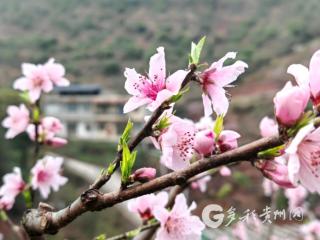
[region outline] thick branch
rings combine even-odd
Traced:
[[[25,215],[23,223],[27,232],[31,235],[53,234],[82,214],[88,211],[98,211],[112,206],[118,203],[150,193],[151,193],[176,185],[184,185],[187,181],[189,179],[196,175],[211,169],[237,162],[244,161],[254,161],[257,157],[257,153],[266,149],[281,145],[283,143],[280,138],[275,136],[275,137],[264,138],[240,147],[236,149],[214,156],[208,159],[200,160],[183,170],[170,173],[143,184],[134,186],[124,190],[120,191],[103,194],[96,190],[87,191],[66,208],[56,212],[46,211],[39,209],[33,209],[28,211]]]
[[[161,116],[164,111],[169,108],[170,108],[168,102],[166,101],[159,107],[154,111],[152,115],[144,126],[130,143],[129,146],[130,151],[134,150],[137,146],[138,144],[142,142],[143,139],[149,136],[151,136],[152,132],[152,128],[153,126]],[[111,177],[112,174],[107,173],[103,173],[90,187],[90,189],[99,189],[107,182],[108,182]],[[181,86],[180,90],[182,90],[189,82],[195,78],[196,65],[192,64],[191,64],[189,68],[191,69],[189,71],[182,83]],[[122,152],[123,151],[119,150],[116,157],[113,161],[114,162],[111,163],[116,165],[116,169],[119,167],[122,156]]]

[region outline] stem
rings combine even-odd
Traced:
[[[140,233],[147,230],[152,229],[156,227],[156,228],[160,226],[160,223],[158,222],[156,223],[155,223],[147,225],[141,227],[125,233],[109,238],[105,239],[108,240],[126,240],[134,238],[136,236],[132,236],[132,232],[134,231],[138,231],[139,229],[139,233]]]

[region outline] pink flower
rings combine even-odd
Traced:
[[[185,196],[182,194],[180,194],[176,197],[174,206],[170,212],[163,207],[156,207],[154,211],[154,215],[156,219],[160,222],[161,226],[156,235],[156,240],[192,240],[200,240],[202,231],[204,230],[205,226],[197,216],[192,216],[190,212],[196,208],[196,204],[193,202],[189,208],[188,208]]]
[[[193,147],[194,142],[195,128],[193,122],[175,117],[170,125],[158,139],[160,147],[162,151],[161,161],[164,165],[170,169],[175,170],[180,170],[190,165],[190,160],[193,155]]]
[[[48,93],[46,92],[50,92],[53,88],[53,84],[50,78],[46,69],[43,65],[36,65],[27,63],[23,63],[22,66],[22,72],[24,76],[16,80],[14,84],[14,89],[17,89],[23,91],[28,91],[31,102],[34,102],[39,99],[42,91]]]
[[[310,89],[311,95],[311,99],[314,105],[315,106],[319,105],[320,101],[320,73],[319,69],[320,63],[320,49],[313,54],[313,55],[310,61],[309,68],[309,69],[304,66],[300,64],[294,64],[290,65],[288,69],[288,73],[292,74],[295,78],[299,85],[303,85]]]
[[[202,96],[205,114],[205,116],[210,116],[214,110],[217,115],[223,115],[227,112],[229,104],[224,88],[225,87],[237,79],[239,75],[243,73],[248,66],[245,62],[241,61],[237,61],[233,64],[228,66],[223,66],[224,61],[230,58],[234,59],[236,56],[236,52],[229,52],[222,58],[213,64],[200,75],[200,80],[202,87],[203,92]]]
[[[134,181],[140,181],[142,182],[149,181],[155,178],[156,174],[156,169],[154,168],[141,168],[137,170],[133,173],[133,177],[132,175]]]
[[[311,236],[314,236],[319,237],[320,235],[320,221],[318,220],[314,220],[310,222],[301,226],[300,231],[304,234],[305,234],[310,237],[307,239],[318,239]]]
[[[47,156],[37,162],[35,166],[31,169],[32,177],[31,184],[33,189],[39,189],[40,192],[43,198],[47,198],[50,192],[51,187],[54,191],[58,191],[59,187],[63,185],[67,182],[67,178],[60,175],[61,167],[63,163],[63,159],[59,157],[55,157]]]
[[[311,192],[316,192],[320,193],[320,186],[319,182],[320,170],[320,128],[315,129],[312,123],[302,128],[301,128],[288,147],[285,151],[289,154],[288,167],[289,177],[292,182],[296,184],[299,181],[305,188]]]
[[[23,191],[26,185],[22,178],[20,168],[16,167],[15,166],[12,173],[7,174],[3,176],[3,180],[4,184],[1,186],[0,191],[0,209],[4,209],[7,210],[11,209],[15,201],[16,196],[21,192]]]
[[[291,82],[287,82],[285,86],[282,90],[278,92],[274,98],[275,112],[276,118],[279,123],[285,126],[291,126],[295,124],[301,117],[307,105],[310,95],[308,89],[298,86],[292,86]]]
[[[283,157],[278,157],[273,160],[265,160],[260,167],[261,170],[264,176],[271,180],[277,184],[281,187],[286,188],[292,188],[296,187],[290,180],[288,174],[288,167],[278,160],[282,158]]]
[[[42,127],[52,134],[56,134],[60,132],[63,128],[63,126],[60,120],[54,117],[46,117],[42,119],[41,122]]]
[[[149,220],[154,217],[154,209],[159,206],[160,207],[165,207],[168,201],[168,194],[165,192],[161,192],[156,195],[154,194],[149,194],[133,199],[131,199],[128,203],[128,208],[131,212],[139,214],[142,220],[145,221]]]
[[[221,152],[225,152],[236,148],[238,147],[238,144],[237,139],[241,137],[237,132],[230,130],[223,130],[220,135],[217,143]]]
[[[247,240],[249,239],[248,234],[247,228],[245,224],[242,222],[238,222],[233,229],[233,234],[237,239],[242,240]]]
[[[215,138],[214,134],[212,130],[203,130],[197,133],[196,132],[194,147],[197,152],[205,156],[207,155],[211,155],[211,154],[215,149]]]
[[[195,139],[194,147],[196,151],[200,154],[205,155],[203,156],[209,155],[218,147],[219,151],[221,152],[225,152],[233,149],[238,147],[237,139],[241,136],[236,132],[230,130],[226,130],[222,131],[217,141],[214,132],[211,130],[202,130],[196,134]]]
[[[231,171],[229,167],[225,166],[224,166],[220,168],[219,172],[221,176],[226,176],[224,177],[228,176],[231,176]]]
[[[300,185],[298,187],[289,189],[285,189],[284,193],[288,200],[289,205],[289,209],[294,209],[301,206],[308,195],[308,193],[306,189]]]
[[[55,147],[59,147],[63,146],[67,144],[67,140],[59,137],[56,137],[56,134],[60,132],[63,128],[63,126],[59,119],[52,117],[46,117],[41,120],[40,126],[39,124],[38,128],[39,140],[43,143],[50,146]],[[27,132],[31,140],[35,141],[35,126],[34,124],[30,124],[27,129]]]
[[[259,126],[260,130],[260,133],[262,137],[268,137],[278,135],[278,126],[276,122],[272,119],[268,117],[264,117],[261,121]]]
[[[23,132],[27,129],[29,122],[29,112],[25,105],[23,104],[22,103],[19,107],[15,106],[10,106],[7,108],[7,112],[8,116],[2,122],[2,126],[9,129],[8,130],[5,136],[7,139],[11,139]]]
[[[211,176],[204,176],[206,177],[202,177],[196,181],[193,181],[191,184],[192,189],[197,190],[198,188],[201,192],[205,192],[207,189],[207,183],[211,180]]]
[[[44,66],[45,70],[46,70],[49,77],[52,82],[57,86],[69,86],[70,84],[69,79],[68,81],[65,77],[64,79],[65,71],[65,69],[63,65],[58,63],[54,63],[55,59],[52,58],[48,60],[48,61]]]
[[[124,106],[124,113],[127,113],[143,105],[148,104],[148,110],[153,111],[160,106],[163,102],[167,100],[171,97],[179,92],[181,84],[185,77],[188,72],[181,70],[177,71],[170,76],[166,80],[166,74],[165,55],[163,47],[156,48],[158,52],[150,58],[149,71],[148,77],[138,74],[134,69],[126,68],[124,74],[126,78],[125,87],[126,91],[130,94],[133,95]]]

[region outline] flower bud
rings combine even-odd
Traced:
[[[287,82],[287,83],[283,89],[277,93],[274,99],[275,109],[275,114],[278,122],[282,125],[290,127],[294,125],[301,117],[308,102],[310,95],[309,91],[302,87],[296,86],[292,86],[291,82]]]
[[[205,155],[211,154],[215,147],[214,133],[210,130],[205,130],[198,132],[195,137],[195,143],[194,147],[196,151],[200,154]]]
[[[295,188],[296,186],[289,180],[288,171],[288,167],[285,165],[278,162],[274,160],[265,160],[260,167],[260,169],[265,177],[266,177],[276,183],[281,187],[286,188]]]
[[[155,178],[156,174],[156,169],[154,168],[141,168],[137,170],[132,174],[132,178],[134,182],[135,181],[144,182],[149,181]]]

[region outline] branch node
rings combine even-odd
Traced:
[[[98,200],[101,195],[102,197],[102,195],[98,190],[94,189],[89,189],[81,194],[81,201],[84,206],[89,209],[92,209],[94,207]]]

